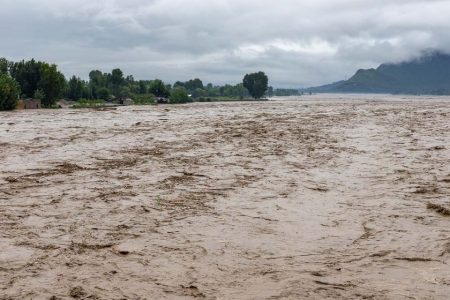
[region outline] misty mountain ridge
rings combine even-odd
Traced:
[[[377,69],[359,69],[350,79],[304,90],[319,93],[377,93],[408,94],[429,94],[446,95],[450,94],[450,55],[437,51],[429,51],[418,58],[399,63],[389,63],[380,65]]]

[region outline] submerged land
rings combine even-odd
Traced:
[[[131,106],[108,110],[36,110],[0,112],[0,299],[304,299],[447,299],[450,292],[450,217],[446,213],[450,207],[450,97],[441,97],[317,95],[260,102],[196,103],[174,106]]]

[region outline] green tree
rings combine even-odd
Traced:
[[[49,107],[53,106],[56,102],[57,98],[61,96],[64,90],[66,82],[63,74],[58,71],[56,65],[51,65],[44,63],[41,68],[42,76],[40,82],[39,80],[38,88],[44,92],[45,96],[41,103],[45,107]]]
[[[150,84],[149,88],[149,92],[156,96],[157,97],[169,97],[170,93],[169,90],[164,83],[164,82],[158,79],[154,79]]]
[[[68,84],[67,97],[72,100],[74,101],[78,101],[79,99],[83,97],[84,82],[79,78],[75,76],[74,76],[69,80]]]
[[[45,94],[43,90],[41,89],[37,89],[34,94],[33,97],[35,99],[43,100],[45,98]]]
[[[105,73],[104,75],[101,71],[97,70],[92,70],[89,74],[89,82],[98,87],[106,87],[107,83],[107,78]]]
[[[9,63],[9,72],[19,85],[24,97],[32,98],[38,89],[41,89],[45,95],[42,101],[43,106],[52,106],[55,102],[57,98],[61,96],[66,87],[66,82],[63,74],[57,70],[57,66],[42,62],[33,60],[13,63]]]
[[[0,58],[0,75],[5,74],[3,75],[8,74],[8,68],[9,62],[4,58]]]
[[[173,86],[174,88],[177,87],[185,87],[185,83],[178,81],[176,81]]]
[[[141,80],[140,80],[138,84],[139,84],[138,93],[141,94],[146,94],[147,92],[147,85],[145,81]]]
[[[134,76],[132,75],[128,75],[127,77],[126,75],[125,82],[128,83],[129,85],[133,85],[135,82]]]
[[[16,108],[19,95],[20,91],[18,83],[14,79],[9,76],[5,74],[0,74],[0,110],[12,110]]]
[[[176,87],[172,89],[170,95],[170,103],[183,103],[192,102],[191,98],[189,97],[185,88],[181,87]]]
[[[24,97],[31,98],[33,97],[35,92],[38,88],[39,83],[42,78],[42,68],[44,64],[43,62],[37,62],[33,59],[29,61],[23,61],[19,62],[11,63],[9,70],[11,75],[17,82],[20,86]]]
[[[123,76],[123,72],[119,69],[114,69],[113,71],[112,69],[111,77],[112,91],[115,96],[118,97],[120,96],[120,89],[125,82],[125,80]]]
[[[110,91],[109,89],[105,87],[101,87],[97,92],[97,99],[100,99],[105,100],[105,101],[110,99],[111,95]]]
[[[208,92],[207,91],[203,89],[198,88],[196,89],[192,92],[192,96],[193,98],[206,97],[208,96]]]
[[[204,88],[203,84],[201,80],[197,78],[187,81],[184,85],[184,87],[190,92],[192,92],[196,90],[197,89],[202,89]]]
[[[220,87],[216,86],[212,86],[214,85],[212,83],[208,83],[206,87],[207,93],[208,91],[208,96],[213,97],[221,96],[220,95]]]
[[[250,94],[253,98],[258,99],[262,97],[264,95],[268,88],[268,78],[264,72],[256,72],[258,73],[246,74],[243,80],[243,86],[248,90]]]
[[[127,86],[122,86],[119,91],[118,93],[118,97],[123,98],[127,98],[131,96],[131,91],[129,87]]]
[[[90,99],[94,98],[92,96],[92,91],[91,86],[87,83],[85,83],[83,87],[82,93],[82,97],[80,97],[86,99]]]
[[[97,70],[92,70],[89,74],[89,91],[90,97],[88,98],[92,98],[97,99],[97,98],[101,99],[103,98],[99,97],[98,93],[101,88],[107,88],[108,82],[108,78],[107,74],[103,74],[101,71]]]

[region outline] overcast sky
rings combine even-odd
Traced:
[[[431,48],[450,52],[450,1],[415,0],[199,0],[0,0],[0,55],[12,60],[17,60],[34,58],[56,63],[67,76],[74,74],[86,79],[90,70],[97,69],[108,72],[115,67],[119,67],[127,74],[133,74],[136,79],[153,79],[157,77],[169,82],[199,77],[206,83],[211,82],[218,84],[240,82],[245,73],[262,70],[268,74],[271,84],[277,87],[304,87],[328,83],[347,78],[360,68],[374,67],[383,62],[395,62],[419,55],[421,51]]]

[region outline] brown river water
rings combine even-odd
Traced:
[[[0,113],[0,299],[378,299],[450,299],[450,98],[441,97],[345,96],[322,95],[262,102],[202,103],[174,106],[133,106],[104,111],[90,110],[31,110]]]

